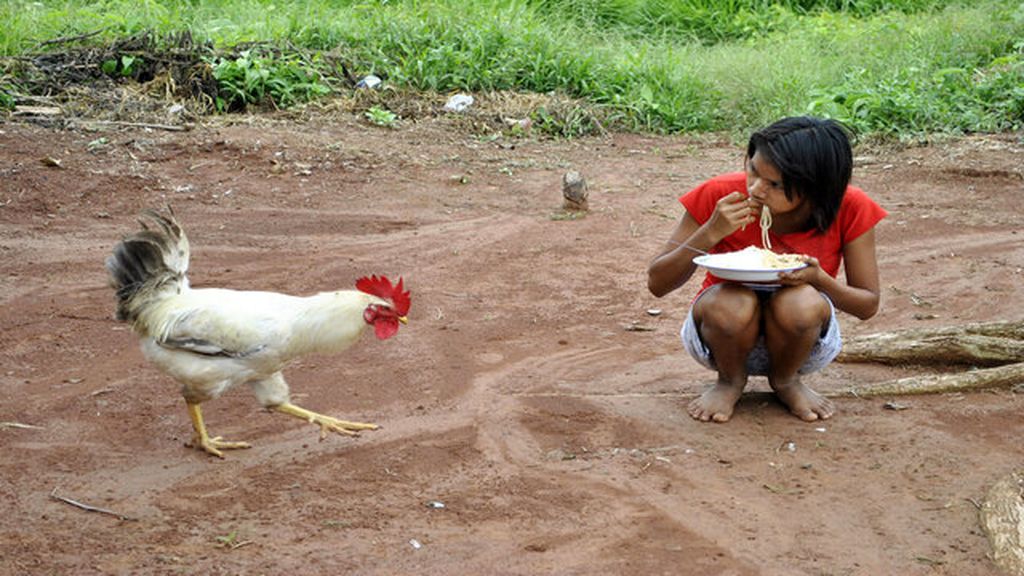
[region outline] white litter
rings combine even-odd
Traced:
[[[444,107],[445,110],[453,112],[462,112],[471,106],[474,102],[473,96],[459,93],[450,97]]]

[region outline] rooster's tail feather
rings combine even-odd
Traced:
[[[151,209],[143,212],[156,226],[151,229],[144,220],[139,220],[143,229],[125,238],[113,248],[113,254],[105,261],[112,287],[117,291],[117,319],[134,322],[145,307],[168,292],[177,293],[189,285],[186,276],[189,260],[189,245],[186,235],[174,216],[173,210],[168,206],[167,216]]]

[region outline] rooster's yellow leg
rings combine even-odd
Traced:
[[[206,429],[199,404],[187,403],[189,415],[195,432],[191,443],[192,447],[203,450],[208,453],[217,457],[224,458],[221,449],[242,449],[251,448],[250,444],[243,442],[231,442],[225,441],[220,437],[210,438]]]
[[[380,427],[375,424],[344,421],[311,411],[290,403],[284,403],[273,407],[277,411],[297,417],[320,426],[320,441],[327,437],[327,432],[331,431],[351,436],[358,436],[358,430],[373,430]]]

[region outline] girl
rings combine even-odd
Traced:
[[[880,300],[874,227],[887,213],[861,190],[849,185],[853,161],[847,132],[835,121],[806,117],[785,118],[751,135],[745,156],[745,171],[714,177],[679,198],[686,211],[665,245],[649,266],[648,289],[659,298],[686,284],[697,268],[692,259],[702,251],[714,253],[730,252],[761,244],[761,231],[758,225],[762,207],[769,208],[772,222],[768,237],[774,252],[802,254],[807,267],[779,275],[777,288],[753,288],[706,275],[681,331],[684,346],[699,363],[718,372],[717,382],[688,406],[689,415],[701,421],[728,421],[750,375],[766,375],[772,389],[793,414],[806,421],[831,418],[835,410],[831,401],[802,384],[799,375],[819,370],[833,360],[842,348],[836,308],[865,320],[877,312]],[[840,265],[844,266],[846,283],[836,280]]]

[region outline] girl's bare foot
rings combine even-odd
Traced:
[[[687,409],[688,413],[695,419],[703,421],[726,422],[730,419],[736,404],[742,394],[743,386],[738,386],[722,382],[718,382],[711,388],[704,392],[701,396],[690,403]]]
[[[794,378],[791,382],[784,385],[776,383],[771,384],[779,398],[790,410],[793,414],[805,421],[815,421],[821,419],[827,419],[834,415],[835,409],[833,402],[817,393],[803,384],[799,379]]]

